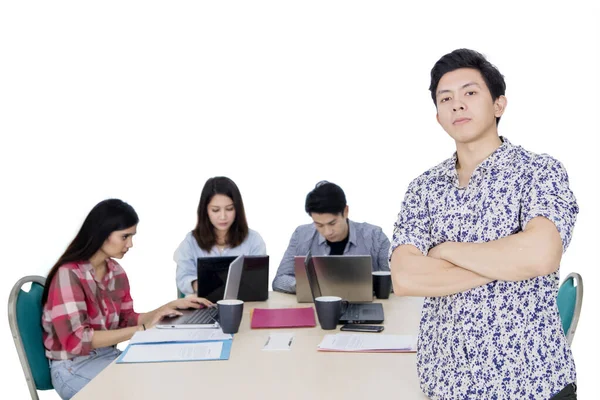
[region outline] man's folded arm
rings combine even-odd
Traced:
[[[559,268],[563,247],[560,235],[554,223],[543,217],[537,217],[530,220],[523,231],[497,240],[484,243],[466,243],[446,242],[440,246],[439,255],[441,259],[468,270],[494,280],[517,281],[529,279],[550,274]]]
[[[393,251],[391,259],[392,280],[395,294],[402,296],[421,296],[436,297],[454,294],[487,284],[494,280],[457,266],[447,261],[426,256],[416,247],[412,245],[405,244],[399,246]]]

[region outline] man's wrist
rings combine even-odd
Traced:
[[[453,259],[454,251],[457,247],[455,242],[445,242],[440,245],[438,254],[440,259],[453,263]]]

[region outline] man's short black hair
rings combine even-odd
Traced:
[[[435,64],[431,71],[431,80],[429,89],[434,103],[437,108],[436,94],[438,85],[441,78],[447,73],[462,68],[471,68],[479,71],[491,94],[493,102],[499,97],[505,95],[506,87],[504,77],[495,66],[488,61],[482,54],[476,51],[462,48],[447,54],[440,58]],[[501,117],[496,117],[497,126]]]
[[[346,207],[346,198],[342,189],[336,184],[326,181],[322,181],[317,183],[314,189],[306,195],[305,210],[310,216],[312,213],[325,214],[343,214]]]

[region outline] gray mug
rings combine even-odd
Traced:
[[[238,332],[242,317],[243,311],[244,302],[240,300],[219,300],[217,302],[219,314],[219,321],[222,331],[230,334]]]
[[[336,328],[341,316],[347,307],[347,302],[336,296],[323,296],[315,298],[315,306],[319,322],[323,330],[332,330]]]

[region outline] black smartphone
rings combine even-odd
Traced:
[[[384,330],[384,326],[369,325],[355,324],[345,324],[339,329],[342,331],[366,332],[371,332],[376,333],[380,332]]]

